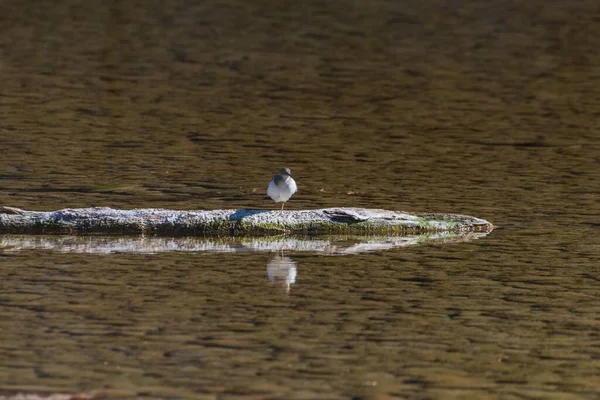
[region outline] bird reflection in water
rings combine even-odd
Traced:
[[[286,257],[282,254],[280,255],[276,255],[271,261],[267,263],[267,272],[269,281],[273,285],[284,288],[286,293],[289,293],[291,284],[294,284],[296,280],[297,268],[297,263],[290,258]]]

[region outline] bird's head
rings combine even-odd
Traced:
[[[282,168],[279,173],[281,175],[288,176],[292,176],[291,173],[290,169],[288,168]]]

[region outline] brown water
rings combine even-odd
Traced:
[[[282,262],[275,254],[193,252],[85,254],[36,249],[0,252],[0,389],[98,392],[109,398],[436,399],[596,399],[600,390],[600,246],[597,239],[600,222],[600,113],[600,7],[596,1],[384,1],[214,1],[22,2],[0,1],[0,204],[39,210],[86,206],[196,208],[275,207],[263,194],[270,176],[285,164],[295,174],[300,188],[288,207],[359,206],[415,211],[464,213],[488,219],[499,227],[490,236],[463,244],[415,246],[344,257],[305,252],[285,253],[298,273],[287,294],[283,282],[270,283],[268,266]]]

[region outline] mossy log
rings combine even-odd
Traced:
[[[127,235],[144,234],[162,236],[201,236],[208,237],[231,236],[253,236],[290,234],[311,235],[334,234],[415,234],[439,232],[490,232],[494,226],[486,220],[469,216],[453,214],[411,213],[373,209],[349,208],[335,208],[312,210],[290,210],[282,211],[245,209],[233,210],[204,210],[184,211],[161,209],[142,209],[122,210],[107,208],[93,208],[67,209],[45,212],[23,210],[11,207],[0,207],[0,233],[25,234],[123,234]]]

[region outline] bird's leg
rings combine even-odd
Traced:
[[[284,201],[282,204],[281,212],[282,211],[283,211],[285,203]]]

